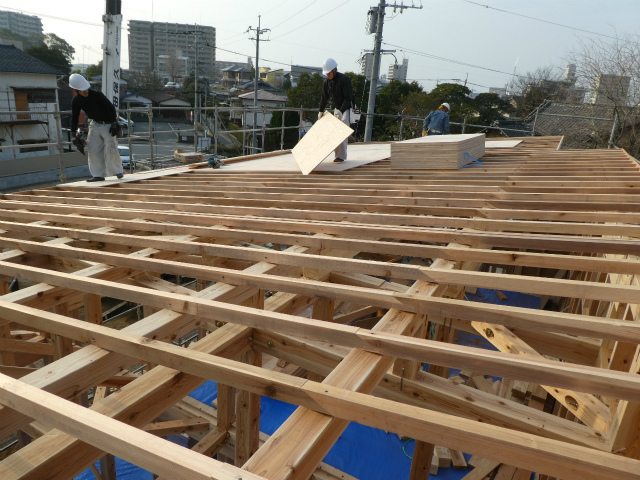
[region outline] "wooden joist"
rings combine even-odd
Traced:
[[[314,469],[350,420],[413,437],[427,454],[416,456],[415,474],[432,466],[428,445],[443,454],[464,451],[483,459],[469,475],[521,478],[535,472],[555,478],[631,479],[639,477],[640,439],[637,430],[640,397],[639,318],[640,239],[639,164],[621,150],[559,151],[560,138],[526,138],[513,148],[488,147],[480,165],[459,170],[397,171],[387,159],[344,171],[309,175],[241,172],[242,158],[223,171],[181,168],[101,187],[71,185],[7,194],[0,197],[0,374],[7,375],[0,383],[0,433],[5,437],[23,428],[35,439],[0,464],[1,478],[72,477],[107,453],[120,455],[167,478],[196,478],[217,465],[203,456],[216,452],[245,466],[244,472],[228,467],[220,475],[280,479],[337,478],[338,474]],[[219,380],[217,425],[197,433],[204,421],[158,418],[206,378]],[[258,442],[259,394],[298,404],[300,408],[262,447]],[[145,428],[164,433],[189,430],[201,443],[179,459],[160,437],[147,444]],[[102,327],[103,310],[126,300],[144,317],[120,331]],[[501,352],[452,344],[457,332],[479,332]],[[463,288],[498,290],[505,296],[496,305],[468,301]],[[510,306],[522,293],[547,298],[553,311]],[[187,349],[167,344],[191,332],[199,333]],[[152,369],[139,376],[121,376],[141,363]],[[465,368],[463,377],[441,378],[450,368]],[[68,400],[88,406],[86,393],[97,387],[90,411]],[[113,419],[132,425],[115,435]],[[430,363],[432,373],[416,370],[421,362]],[[265,368],[278,362],[288,367],[272,371]],[[193,279],[193,286],[178,284],[182,278]],[[286,374],[307,372],[307,379]],[[375,328],[361,328],[363,318]],[[551,413],[553,398],[560,406]]]

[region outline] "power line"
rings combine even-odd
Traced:
[[[273,39],[271,40],[275,40],[282,37],[294,32],[318,20],[323,17],[332,13],[339,8],[350,2],[352,0],[346,0],[346,1],[334,8],[324,14],[317,17],[313,20],[288,32]]]
[[[383,44],[400,49],[413,54],[424,57],[446,62],[468,67],[480,69],[497,73],[505,74],[511,76],[516,76],[522,78],[526,78],[525,76],[490,68],[476,65],[460,61],[434,55],[423,52],[421,52],[401,46],[383,42]]]
[[[60,17],[42,14],[41,13],[31,12],[23,10],[10,7],[2,6],[0,4],[0,8],[1,8],[21,13],[33,15],[47,18],[75,23],[83,24],[93,26],[102,27],[105,25],[95,23],[87,22],[79,20],[71,19],[67,17]]]
[[[461,0],[464,2],[489,9],[516,16],[533,20],[540,22],[549,24],[569,29],[600,36],[616,40],[618,39],[616,37],[580,28],[562,24],[538,18],[505,10],[494,7],[487,5],[478,3],[471,0]]]
[[[314,4],[319,0],[315,0],[308,5],[289,17],[273,27],[274,28],[275,28],[281,25],[305,10],[310,7]]]

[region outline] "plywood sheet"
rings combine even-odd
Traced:
[[[353,133],[353,130],[332,115],[326,114],[313,126],[292,151],[294,157],[302,173],[306,175],[315,169],[336,147]]]
[[[323,159],[314,169],[315,172],[336,171],[343,171],[389,158],[390,154],[390,145],[385,143],[375,144],[363,144],[357,143],[348,145],[348,157],[346,161],[341,163],[333,163],[334,156],[332,152]],[[215,171],[220,173],[235,172],[241,171],[248,172],[254,171],[275,172],[299,173],[300,169],[292,153],[241,162],[228,164]]]
[[[522,140],[497,140],[499,141],[486,140],[485,144],[485,148],[512,148],[522,143]]]

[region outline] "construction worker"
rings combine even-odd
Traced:
[[[348,76],[337,71],[337,62],[332,58],[327,58],[323,65],[323,73],[326,77],[323,85],[319,109],[318,120],[324,115],[327,102],[331,97],[334,107],[334,115],[346,125],[349,126],[351,122],[351,117],[350,113],[353,100],[353,96],[351,80]],[[348,138],[335,150],[335,157],[334,162],[344,162],[347,157],[347,152]]]
[[[72,101],[72,113],[71,132],[77,131],[76,136],[81,139],[81,133],[77,130],[80,110],[84,111],[85,115],[91,120],[87,137],[88,159],[89,168],[92,178],[88,182],[104,181],[105,177],[114,175],[120,180],[123,176],[123,166],[118,151],[117,137],[120,127],[117,121],[117,114],[114,106],[102,92],[91,89],[88,81],[81,74],[72,74],[69,78],[69,86],[77,92]]]
[[[436,111],[430,113],[424,120],[423,125],[422,136],[449,134],[450,132],[450,122],[449,117],[450,105],[447,103],[442,103]]]

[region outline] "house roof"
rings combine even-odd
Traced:
[[[259,90],[263,90],[268,91],[275,93],[281,93],[280,89],[261,79],[259,79],[258,88]],[[253,91],[255,84],[254,80],[250,80],[242,84],[239,84],[237,88],[240,90],[249,90]]]
[[[288,97],[280,95],[275,94],[269,91],[263,90],[258,90],[258,100],[267,101],[271,101],[286,102],[288,101]],[[254,99],[254,91],[251,91],[238,96],[238,98],[245,99]]]
[[[0,45],[0,73],[21,73],[34,74],[62,76],[63,72],[29,55],[12,45]]]
[[[236,72],[247,73],[251,73],[251,70],[246,68],[245,66],[239,65],[235,65],[222,69],[223,72]]]
[[[163,92],[156,92],[150,94],[144,95],[152,101],[158,103],[177,98],[173,95],[168,94]]]

